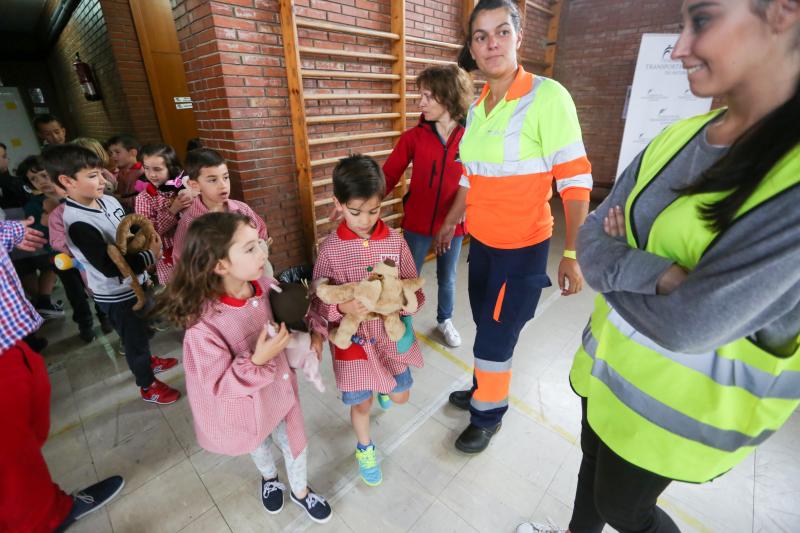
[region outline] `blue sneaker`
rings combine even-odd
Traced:
[[[264,507],[269,514],[276,514],[281,511],[284,505],[284,501],[283,492],[286,488],[284,484],[280,483],[277,476],[268,480],[262,478],[261,485],[262,499],[262,503]]]
[[[71,511],[65,519],[59,526],[56,531],[60,532],[65,530],[73,523],[98,510],[108,503],[117,496],[124,486],[124,479],[120,476],[112,476],[81,490],[73,495],[74,502]]]
[[[379,405],[383,410],[389,409],[393,404],[391,399],[389,395],[382,393],[378,393],[377,398]]]
[[[359,468],[360,475],[363,481],[369,486],[378,486],[382,481],[382,473],[380,467],[377,462],[376,455],[376,450],[374,444],[372,444],[362,451],[357,448],[355,453]]]
[[[330,520],[332,513],[332,509],[326,500],[308,488],[308,493],[305,498],[301,499],[297,497],[290,490],[290,497],[292,501],[304,509],[310,519],[317,523],[324,524]]]

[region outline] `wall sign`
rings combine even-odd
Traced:
[[[632,86],[627,106],[626,121],[617,169],[617,177],[647,145],[653,138],[669,125],[679,120],[708,112],[712,102],[712,98],[698,98],[691,93],[686,73],[680,61],[673,61],[670,57],[679,35],[646,33],[642,37]]]

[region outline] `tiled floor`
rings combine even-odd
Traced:
[[[414,373],[415,383],[410,403],[384,412],[374,408],[374,438],[383,457],[384,483],[371,489],[356,478],[348,410],[338,399],[329,363],[323,364],[327,393],[321,394],[304,382],[300,387],[310,445],[309,483],[332,502],[335,517],[325,526],[312,525],[291,503],[277,516],[268,515],[260,505],[258,473],[248,456],[230,458],[209,453],[197,447],[186,397],[171,406],[159,407],[142,402],[123,358],[115,354],[119,340],[112,334],[86,346],[76,337],[71,323],[48,322],[43,331],[52,341],[45,353],[53,387],[51,436],[44,451],[55,479],[69,492],[116,472],[127,479],[123,493],[108,507],[73,526],[72,532],[200,532],[291,531],[448,533],[452,532],[510,533],[521,520],[551,518],[562,525],[568,522],[580,455],[576,442],[579,426],[579,402],[570,389],[566,377],[594,296],[589,292],[563,299],[552,288],[543,293],[537,317],[524,329],[515,355],[512,405],[501,432],[485,453],[472,458],[456,453],[452,444],[468,417],[447,404],[447,393],[468,383],[473,331],[466,296],[466,263],[462,253],[455,321],[464,338],[463,347],[447,350],[437,343],[434,296],[415,321],[424,349],[426,366]],[[673,484],[662,497],[662,505],[687,532],[800,532],[800,460],[797,452],[800,435],[800,415],[795,414],[786,426],[740,466],[716,482],[700,486]],[[176,332],[158,333],[153,345],[158,355],[182,356]],[[181,365],[165,374],[165,380],[185,392]],[[554,237],[549,272],[554,279],[562,239]],[[429,262],[422,273],[430,279],[436,271]]]

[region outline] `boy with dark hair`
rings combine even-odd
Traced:
[[[59,119],[55,116],[51,114],[40,114],[35,117],[33,121],[33,125],[37,135],[44,145],[57,145],[66,143],[66,130]]]
[[[107,142],[108,151],[117,168],[117,183],[116,196],[128,214],[134,212],[135,197],[140,192],[136,190],[136,182],[143,174],[142,164],[138,160],[138,156],[141,146],[136,138],[128,134],[120,134],[110,137]]]
[[[74,145],[49,147],[42,154],[47,170],[68,193],[63,215],[69,249],[84,266],[89,286],[98,305],[108,317],[123,343],[127,362],[145,401],[161,404],[171,404],[181,396],[178,391],[155,379],[154,374],[175,366],[177,362],[175,358],[164,359],[151,355],[149,342],[150,330],[144,317],[132,309],[136,299],[129,279],[123,276],[107,252],[107,246],[116,242],[117,227],[126,213],[115,198],[103,195],[105,184],[98,156],[86,148]],[[140,276],[140,283],[144,283],[147,268],[155,263],[161,254],[161,241],[156,241],[150,250],[124,256],[133,271]]]
[[[186,234],[192,221],[209,212],[239,212],[249,217],[258,231],[259,239],[268,240],[266,225],[261,217],[256,214],[246,203],[230,199],[230,180],[228,171],[225,161],[219,153],[211,149],[205,148],[200,148],[190,151],[187,155],[184,162],[184,171],[188,178],[188,185],[197,195],[191,204],[182,213],[175,232],[173,248],[173,261],[176,265],[179,260]]]
[[[411,252],[403,237],[395,230],[387,226],[380,217],[381,202],[385,194],[385,179],[380,167],[371,157],[354,155],[340,160],[333,172],[334,202],[345,218],[320,246],[312,279],[327,278],[332,285],[360,282],[369,276],[375,265],[382,263],[395,267],[401,279],[417,278],[417,272]],[[376,486],[382,482],[381,469],[377,462],[375,446],[370,439],[370,410],[375,392],[382,408],[387,409],[393,402],[402,404],[408,401],[413,380],[409,366],[423,367],[422,352],[414,336],[410,314],[401,317],[406,327],[406,335],[396,343],[390,339],[380,319],[366,320],[361,323],[350,347],[343,350],[331,343],[335,379],[343,402],[350,407],[351,422],[357,438],[356,457],[361,478],[368,486]],[[338,305],[327,305],[315,296],[312,300],[309,322],[313,331],[312,346],[319,355],[322,349],[322,339],[349,313],[367,314],[367,310],[363,303],[355,299]],[[424,296],[422,290],[416,293],[419,308],[424,303]]]

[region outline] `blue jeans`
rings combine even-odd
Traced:
[[[342,395],[342,402],[346,405],[357,405],[372,397],[374,391],[368,390],[362,390],[360,391],[341,391]],[[409,367],[403,372],[394,376],[396,383],[396,387],[389,393],[396,394],[401,393],[411,389],[414,381]]]
[[[457,266],[464,236],[456,236],[452,239],[450,249],[443,255],[437,257],[438,302],[437,307],[437,322],[441,323],[448,319],[452,318],[453,313]],[[404,230],[403,234],[413,256],[418,274],[420,272],[433,240],[433,236],[422,235]]]

